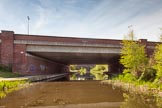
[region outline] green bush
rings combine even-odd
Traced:
[[[147,63],[148,59],[145,52],[145,46],[133,40],[123,40],[122,42],[122,46],[123,46],[121,50],[121,54],[120,63],[124,66],[125,70],[124,68],[124,73],[128,73],[126,72],[130,73],[137,78],[139,78]],[[132,34],[133,35],[129,37],[131,37],[134,35]],[[132,37],[131,39],[133,39]]]
[[[161,56],[162,52],[162,44],[158,44],[155,49],[154,58],[155,59],[155,63],[153,67],[155,68],[157,72],[156,75],[157,76],[156,79],[160,81],[157,81],[162,84],[162,54]]]
[[[147,81],[151,81],[151,82],[155,80],[156,76],[156,70],[152,68],[146,68],[145,70],[140,77],[139,80]]]
[[[131,82],[136,80],[136,79],[132,74],[128,73],[124,74],[121,74],[116,77],[115,78],[115,79],[120,80],[126,82]]]
[[[4,91],[5,89],[9,89],[14,88],[21,84],[24,84],[26,82],[24,81],[0,81],[0,91]]]

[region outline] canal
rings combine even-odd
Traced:
[[[127,93],[121,90],[122,89],[115,88],[110,85],[101,84],[100,81],[70,81],[68,82],[42,82],[36,83],[29,87],[10,93],[4,98],[0,99],[0,108],[160,108],[162,107],[158,107],[157,101],[155,97],[151,96],[146,96],[135,94]]]

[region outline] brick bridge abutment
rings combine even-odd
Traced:
[[[12,31],[2,31],[1,35],[0,33],[1,38],[0,49],[0,62],[2,67],[6,68],[11,71],[19,73],[23,75],[37,75],[54,74],[58,74],[66,72],[68,72],[68,65],[55,62],[51,60],[44,58],[36,56],[26,52],[27,44],[15,44],[14,41],[15,37],[14,36],[14,32]]]

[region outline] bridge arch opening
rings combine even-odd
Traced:
[[[82,65],[89,66],[89,65],[94,66],[96,64],[101,64],[105,65],[104,64],[109,66],[109,72],[113,72],[118,73],[119,71],[118,66],[120,65],[119,62],[120,55],[118,54],[109,54],[103,53],[105,54],[97,53],[75,53],[67,52],[69,53],[59,52],[28,52],[28,55],[31,56],[31,55],[37,57],[52,61],[54,63],[60,64],[62,66],[68,68],[68,70],[66,69],[67,72],[69,72],[69,66],[72,64]]]
[[[108,69],[108,65],[106,64],[80,64],[78,65],[74,64],[69,66],[70,74],[70,80],[99,80],[108,79],[108,74],[107,76]]]

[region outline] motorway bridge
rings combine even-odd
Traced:
[[[0,34],[0,62],[2,66],[7,67],[13,71],[13,72],[17,72],[23,75],[38,75],[55,74],[59,74],[69,72],[69,65],[72,64],[108,64],[109,66],[109,71],[112,72],[121,72],[122,67],[119,63],[120,53],[120,51],[122,47],[121,42],[123,40],[102,39],[80,38],[68,37],[50,36],[34,35],[20,34],[16,34],[12,31],[6,31],[2,30]],[[156,42],[150,42],[146,40],[148,39],[139,39],[138,42],[145,45],[146,51],[149,57],[152,53],[153,53]]]

